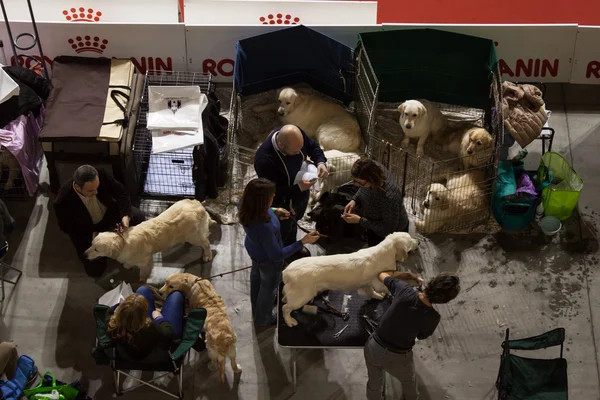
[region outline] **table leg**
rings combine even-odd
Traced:
[[[294,348],[291,349],[292,367],[292,378],[293,390],[294,394],[296,392],[297,382],[297,355],[296,351],[298,351]]]

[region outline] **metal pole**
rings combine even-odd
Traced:
[[[47,79],[49,79],[48,71],[47,68],[43,52],[39,35],[31,3],[31,0],[27,0],[29,10],[34,31],[35,36],[35,40],[40,54],[43,71],[44,77]],[[8,21],[6,21],[7,26],[8,28]]]
[[[0,0],[0,5],[2,9],[3,14],[6,27],[8,33],[11,46],[13,53],[13,61],[9,64],[17,65],[18,67],[18,54],[16,49],[15,44],[9,22],[5,7],[3,0]]]

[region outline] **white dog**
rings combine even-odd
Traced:
[[[8,177],[3,189],[8,190],[13,189],[15,180],[18,178],[21,171],[21,167],[17,159],[6,149],[2,149],[0,152],[0,175],[5,167],[8,168]]]
[[[352,253],[312,257],[300,259],[293,262],[283,271],[284,293],[282,311],[286,324],[291,327],[298,325],[296,320],[291,317],[291,312],[302,307],[309,302],[320,292],[327,290],[359,290],[359,293],[378,299],[382,299],[387,288],[377,278],[378,274],[383,271],[396,270],[396,262],[402,262],[407,259],[408,253],[417,249],[419,242],[407,233],[397,232],[389,235],[378,245]]]
[[[436,140],[444,145],[444,150],[452,153],[459,157],[462,169],[477,168],[482,167],[489,163],[493,153],[494,142],[491,134],[485,129],[477,127],[471,127],[471,128],[460,130],[445,137],[438,133],[436,135]]]
[[[435,105],[426,100],[409,100],[399,105],[398,110],[400,113],[399,123],[403,131],[405,136],[401,143],[402,148],[408,148],[411,139],[418,138],[416,154],[419,156],[424,156],[424,146],[426,141],[430,134],[435,134],[444,130],[447,122],[446,118]]]
[[[208,263],[212,258],[209,240],[209,227],[215,223],[200,202],[196,200],[185,199],[177,202],[156,217],[143,222],[126,230],[121,234],[114,232],[101,232],[92,240],[92,245],[85,253],[86,257],[91,260],[101,257],[108,257],[118,261],[128,268],[137,265],[140,269],[140,281],[148,280],[153,267],[153,254],[167,250],[172,246],[186,242],[203,248],[203,261]]]
[[[309,137],[316,139],[325,150],[338,150],[344,152],[353,152],[357,153],[361,151],[362,142],[360,128],[356,119],[340,105],[326,101],[317,96],[300,93],[292,88],[284,88],[278,94],[279,107],[277,111],[283,123],[295,125],[304,130]]]
[[[446,185],[439,183],[431,184],[421,208],[422,217],[414,222],[419,232],[428,233],[438,232],[449,225],[466,225],[479,219],[482,211],[486,210],[489,206],[488,193],[486,193],[486,177],[484,172],[480,170],[470,170],[472,171],[458,173],[448,178]]]
[[[335,191],[340,186],[346,183],[350,180],[350,171],[355,161],[360,160],[360,155],[353,153],[346,153],[336,150],[329,150],[324,152],[324,154],[327,160],[327,165],[329,174],[327,178],[320,180],[320,185],[319,190],[311,190],[310,195],[309,205],[313,205],[317,203],[323,193]]]

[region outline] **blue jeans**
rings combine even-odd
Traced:
[[[281,281],[283,262],[271,262],[257,263],[252,260],[252,265],[250,278],[251,290],[251,303],[254,322],[257,326],[266,326],[274,324],[276,322],[273,315],[274,303],[277,289]]]
[[[174,291],[169,294],[166,299],[163,307],[161,313],[165,319],[171,326],[173,329],[175,338],[180,339],[182,335],[183,319],[185,308],[185,297],[180,291]],[[142,286],[136,290],[136,293],[145,297],[148,303],[148,317],[152,320],[152,312],[155,311],[155,301],[153,292],[146,286]]]

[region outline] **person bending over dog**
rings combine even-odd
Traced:
[[[251,304],[254,321],[257,326],[269,326],[276,322],[276,311],[273,307],[277,288],[281,280],[283,265],[285,259],[302,250],[304,244],[315,243],[319,238],[318,232],[312,232],[306,235],[302,239],[284,247],[282,240],[279,218],[284,221],[290,218],[290,212],[282,208],[271,208],[276,194],[276,185],[265,178],[258,178],[250,181],[245,188],[240,204],[239,219],[246,233],[245,247],[252,261],[250,280],[251,288]]]
[[[146,286],[141,286],[135,293],[130,295],[119,304],[110,308],[107,313],[107,332],[113,340],[124,348],[128,355],[137,359],[141,359],[147,356],[156,347],[160,347],[166,350],[172,350],[175,340],[181,339],[185,306],[185,297],[180,291],[173,291],[167,297],[161,312],[155,310],[155,300],[152,290]]]
[[[367,239],[369,248],[382,242],[387,235],[396,232],[409,232],[409,220],[404,205],[401,191],[395,183],[391,174],[382,164],[369,159],[360,159],[355,162],[350,170],[353,184],[360,187],[353,199],[346,206],[342,215],[345,222],[352,224],[358,224],[367,229]],[[360,215],[355,213],[357,205],[360,210]]]
[[[75,172],[72,178],[61,187],[54,202],[54,207],[60,229],[69,236],[74,246],[88,276],[95,277],[101,276],[106,268],[106,258],[102,258],[92,261],[85,257],[84,252],[90,247],[95,234],[103,231],[122,230],[140,223],[146,219],[144,213],[132,206],[125,187],[102,169],[98,170],[89,165],[82,165]]]
[[[431,305],[447,303],[455,298],[460,293],[460,282],[458,277],[454,274],[443,272],[431,280],[422,292],[418,292],[404,280],[422,280],[417,276],[409,272],[397,273],[381,272],[378,277],[389,289],[393,297],[392,303],[383,315],[376,330],[366,343],[364,349],[364,354],[368,372],[367,393],[367,400],[380,400],[382,396],[382,389],[385,371],[396,378],[401,382],[405,400],[419,400],[419,395],[415,373],[412,348],[415,343],[415,339],[423,340],[432,335],[440,320],[440,315]]]
[[[316,164],[319,178],[326,178],[328,174],[324,153],[317,142],[309,138],[302,129],[294,125],[285,125],[271,133],[257,151],[255,156],[254,167],[258,177],[268,179],[276,184],[276,191],[273,203],[276,207],[283,208],[291,213],[291,217],[281,221],[281,232],[283,244],[287,246],[297,241],[297,227],[296,222],[302,219],[306,210],[309,199],[309,190],[316,182],[302,179],[296,184],[296,178],[306,161],[308,156]],[[288,262],[301,257],[311,256],[307,249],[302,249],[301,253],[295,253]]]

